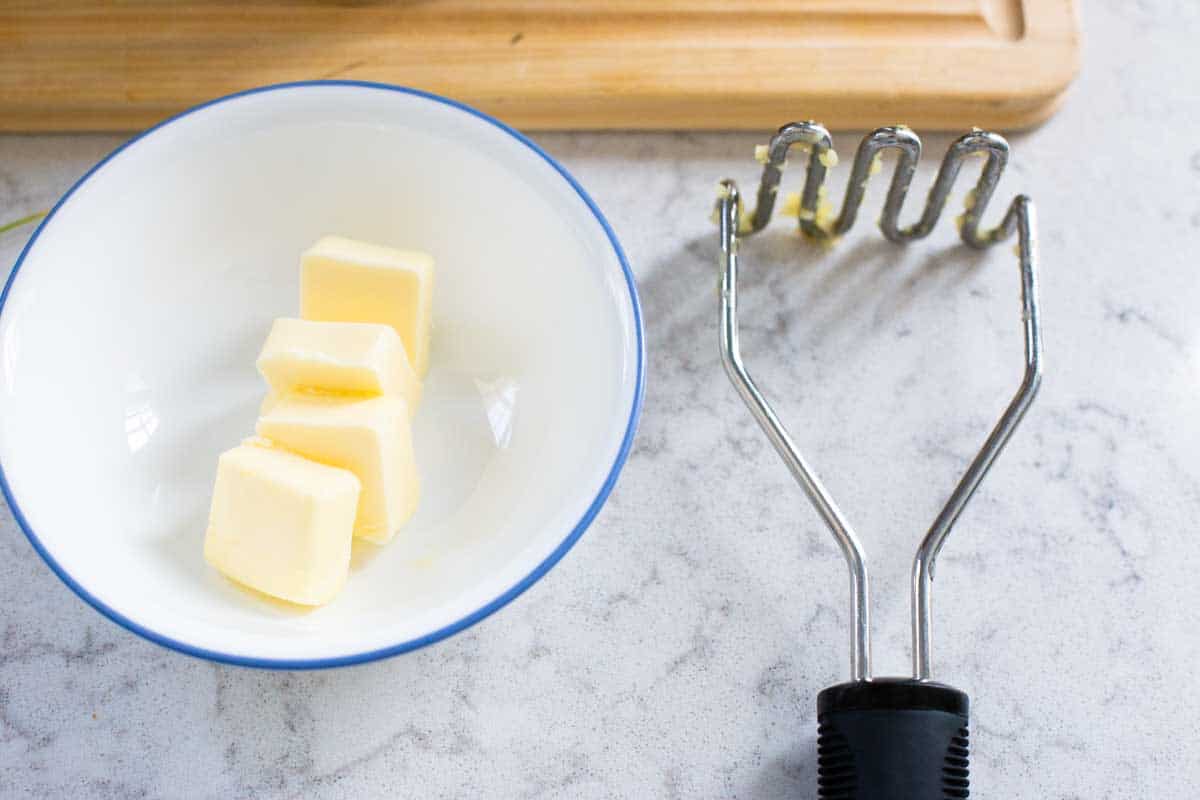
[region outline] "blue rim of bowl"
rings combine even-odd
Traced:
[[[628,288],[637,342],[637,375],[632,406],[619,451],[606,478],[584,514],[560,544],[526,576],[490,602],[457,621],[425,635],[393,645],[351,655],[317,659],[275,659],[241,656],[190,645],[146,628],[102,602],[67,573],[41,543],[12,494],[2,462],[0,466],[0,488],[19,525],[34,548],[51,569],[76,595],[113,622],[148,640],[178,652],[221,663],[268,669],[295,670],[320,669],[361,664],[419,649],[467,629],[507,605],[546,574],[576,543],[605,503],[630,452],[642,406],[645,375],[644,333],[639,299],[632,270],[614,232],[602,212],[574,177],[541,147],[515,129],[489,115],[460,102],[422,90],[376,82],[348,80],[311,80],[269,85],[241,91],[194,106],[159,123],[128,140],[95,164],[59,199],[28,240],[15,263],[0,296],[0,316],[4,309],[12,286],[24,261],[44,229],[78,188],[114,157],[146,136],[197,111],[238,98],[271,91],[316,86],[341,86],[390,91],[418,97],[458,109],[503,131],[542,158],[573,188],[595,217],[607,237],[620,264]]]

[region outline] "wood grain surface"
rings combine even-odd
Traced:
[[[381,81],[418,87],[462,100],[526,129],[768,128],[792,118],[816,118],[833,127],[867,127],[898,120],[920,128],[1019,127],[1035,124],[1051,114],[1079,67],[1079,34],[1074,0],[700,0],[547,0],[344,2],[269,1],[174,3],[161,0],[52,0],[43,3],[0,3],[0,130],[121,130],[141,128],[196,103],[241,89],[278,82],[324,78]]]

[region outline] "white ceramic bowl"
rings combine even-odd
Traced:
[[[634,280],[615,237],[596,206],[567,172],[529,140],[493,119],[449,100],[397,87],[349,82],[317,82],[255,89],[195,108],[134,139],[97,165],[66,194],[25,247],[0,300],[0,462],[4,494],[34,547],[72,590],[114,621],[162,645],[216,660],[263,667],[308,668],[356,663],[416,648],[457,632],[503,606],[540,577],[573,545],[607,498],[630,446],[640,405],[643,370],[642,331]],[[437,258],[432,365],[414,432],[423,485],[421,509],[401,534],[383,549],[356,545],[351,579],[333,604],[307,612],[254,596],[219,576],[202,559],[202,542],[217,455],[251,433],[263,388],[253,363],[273,318],[298,313],[298,255],[326,232],[429,251]]]

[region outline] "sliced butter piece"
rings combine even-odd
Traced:
[[[333,598],[345,582],[350,564],[352,534],[361,484],[352,472],[312,462],[289,452],[247,442],[220,455],[204,549],[205,559],[225,576],[265,594],[303,605],[322,605]]]
[[[384,324],[351,322],[329,322],[281,318],[275,321],[257,361],[257,366],[271,390],[264,405],[264,413],[274,406],[279,396],[298,391],[336,392],[370,396],[392,394],[402,397],[412,414],[419,403],[421,384],[410,364],[402,341],[393,328]]]
[[[428,368],[434,265],[433,258],[424,252],[400,250],[334,236],[325,236],[301,256],[301,316],[310,320],[382,323],[392,326],[403,340],[410,362],[418,376],[424,378]]]
[[[313,461],[351,471],[358,477],[362,486],[354,528],[354,535],[376,543],[386,543],[416,509],[419,492],[419,483],[414,460],[408,409],[402,397],[392,396],[359,399],[307,394],[293,394],[281,397],[257,423],[257,433],[278,445]]]

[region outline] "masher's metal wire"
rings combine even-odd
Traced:
[[[855,533],[745,369],[739,350],[737,311],[738,238],[760,232],[770,220],[790,148],[797,145],[809,153],[804,187],[800,196],[798,212],[800,231],[812,238],[825,241],[847,232],[854,223],[870,176],[877,171],[882,151],[892,149],[900,151],[879,225],[886,239],[900,243],[925,237],[935,227],[965,158],[976,153],[987,156],[978,181],[968,195],[966,212],[959,218],[961,239],[971,247],[984,248],[1017,232],[1026,364],[1022,383],[917,549],[912,570],[913,674],[919,681],[931,676],[931,590],[936,558],[958,517],[1018,425],[1037,393],[1042,375],[1040,327],[1037,304],[1035,214],[1032,201],[1022,194],[1013,200],[999,226],[980,232],[980,222],[1008,160],[1008,144],[1001,136],[978,129],[957,139],[946,152],[919,220],[906,228],[899,227],[899,216],[922,150],[918,136],[903,125],[880,128],[863,138],[856,153],[840,213],[831,222],[822,187],[829,167],[836,163],[829,132],[813,121],[784,125],[767,146],[755,209],[743,217],[739,191],[732,180],[722,181],[716,209],[723,265],[720,307],[720,344],[724,368],[740,395],[836,539],[850,570],[852,614],[851,673],[853,680],[870,680],[869,582],[863,549]]]
[[[870,641],[868,576],[862,547],[846,519],[816,475],[807,464],[769,404],[760,393],[741,360],[738,335],[737,310],[737,229],[740,204],[737,187],[730,180],[722,184],[724,193],[718,213],[724,266],[721,284],[721,353],[726,372],[771,442],[835,537],[845,557],[850,573],[852,605],[851,671],[854,681],[870,678]]]

